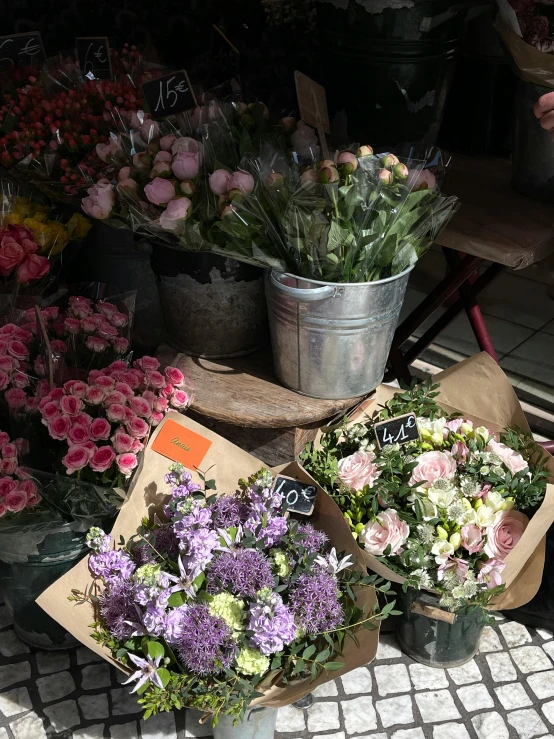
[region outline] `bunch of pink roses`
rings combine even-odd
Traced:
[[[19,467],[18,460],[18,454],[25,442],[22,438],[11,442],[8,434],[0,430],[0,519],[9,513],[17,513],[25,509],[37,506],[42,501],[36,485]]]
[[[129,315],[125,312],[120,311],[116,305],[107,301],[95,302],[88,298],[81,296],[71,296],[66,314],[61,314],[53,325],[54,332],[59,336],[65,337],[67,342],[72,345],[76,353],[84,350],[93,355],[108,355],[112,353],[116,356],[124,355],[129,347],[129,339],[122,334],[129,324]]]
[[[14,276],[20,285],[28,285],[36,282],[45,276],[50,271],[50,263],[47,257],[36,254],[41,249],[34,239],[32,230],[20,225],[11,225],[0,228],[0,276],[7,278]]]
[[[38,407],[50,438],[56,442],[56,456],[67,475],[76,475],[80,479],[111,487],[124,485],[138,465],[138,455],[143,450],[152,429],[159,424],[170,410],[184,411],[190,403],[190,396],[185,389],[185,379],[179,368],[167,367],[163,373],[159,371],[160,363],[153,357],[144,357],[135,361],[132,367],[120,359],[101,370],[92,370],[88,376],[88,382],[70,380],[62,387],[54,389],[40,400]]]

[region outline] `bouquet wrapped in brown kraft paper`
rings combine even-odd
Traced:
[[[340,527],[357,539],[360,555],[367,568],[394,582],[436,594],[440,610],[462,615],[478,608],[511,609],[525,604],[535,595],[541,583],[545,552],[545,536],[554,518],[554,459],[533,441],[525,415],[506,376],[490,356],[482,352],[435,376],[433,381],[405,391],[382,385],[377,389],[375,401],[364,417],[355,418],[338,427],[330,428],[301,457],[306,471],[327,491],[343,515]]]
[[[275,476],[254,457],[190,419],[171,412],[159,426],[145,451],[143,463],[109,537],[99,528],[89,530],[90,555],[44,592],[36,602],[80,641],[130,675],[129,679],[146,715],[190,706],[213,714],[214,724],[221,713],[241,718],[249,705],[284,706],[298,700],[318,685],[373,660],[376,652],[380,620],[393,610],[393,601],[377,612],[376,589],[386,594],[390,586],[357,563],[358,547],[331,498],[318,493],[305,472],[293,464]]]

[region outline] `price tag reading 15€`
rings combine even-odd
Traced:
[[[416,417],[414,413],[410,413],[405,415],[386,420],[375,424],[374,428],[379,448],[389,445],[396,444],[403,444],[419,439],[419,431],[417,425]]]
[[[161,118],[189,110],[197,106],[197,102],[187,74],[185,70],[180,70],[143,84],[142,89],[153,118]]]

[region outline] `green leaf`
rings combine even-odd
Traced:
[[[168,600],[168,606],[173,607],[178,607],[185,604],[186,600],[186,596],[184,591],[177,591],[170,596]]]
[[[326,649],[320,652],[317,656],[315,660],[316,662],[320,663],[325,661],[330,655],[330,649],[326,648]]]
[[[167,669],[163,668],[158,668],[157,673],[162,682],[164,688],[166,687],[169,682],[171,677],[170,673]]]
[[[304,659],[308,659],[315,653],[316,649],[315,645],[312,644],[305,649],[302,655],[303,660]]]
[[[205,488],[208,490],[216,490],[216,481],[212,479],[213,480],[209,480],[205,481]]]
[[[153,641],[149,641],[147,644],[147,650],[148,654],[152,659],[156,659],[159,657],[163,657],[165,652],[163,646],[159,642]]]
[[[324,665],[325,670],[330,670],[332,671],[337,670],[343,667],[345,663],[339,662],[329,662]]]

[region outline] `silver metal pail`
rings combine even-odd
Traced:
[[[275,731],[278,709],[274,708],[258,706],[259,707],[248,708],[246,712],[243,720],[233,725],[234,717],[221,714],[218,722],[213,731],[214,739],[273,739]]]
[[[404,299],[411,267],[398,275],[378,281],[365,283],[328,283],[272,271],[266,274],[266,292],[275,369],[278,379],[286,386],[297,392],[308,396],[327,399],[340,399],[362,396],[374,390],[383,378],[389,351]]]

